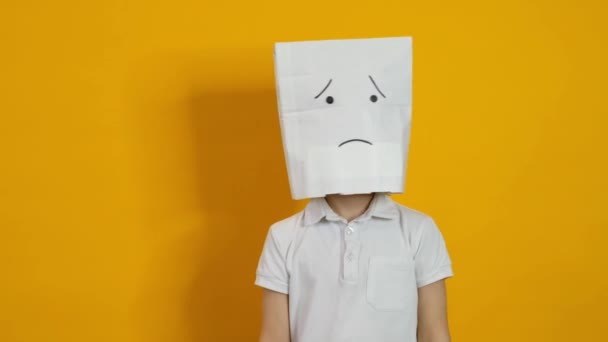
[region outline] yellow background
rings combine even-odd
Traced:
[[[608,304],[607,133],[608,32],[606,4],[602,1],[366,1],[109,1],[3,1],[0,7],[0,95],[0,341],[215,341],[256,341],[259,331],[261,290],[253,285],[255,269],[268,226],[306,205],[290,199],[276,109],[272,59],[273,41],[413,35],[414,39],[414,117],[407,194],[393,197],[398,201],[434,216],[443,231],[453,260],[456,277],[448,281],[450,322],[454,341],[608,341],[605,325]]]

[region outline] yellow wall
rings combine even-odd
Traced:
[[[172,1],[62,1],[4,1],[0,6],[0,116],[0,341],[215,341],[255,341],[260,320],[260,290],[253,285],[255,268],[268,225],[302,208],[305,203],[290,200],[275,103],[272,51],[274,41],[407,35],[414,36],[414,120],[407,194],[393,197],[400,202],[433,215],[442,228],[454,262],[456,277],[449,281],[449,313],[454,341],[608,341],[605,329],[608,284],[607,151],[608,14],[604,1],[435,1]]]

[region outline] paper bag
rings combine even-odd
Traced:
[[[410,37],[332,40],[276,43],[274,54],[280,125],[292,197],[296,199],[322,197],[328,194],[354,194],[378,192],[400,193],[404,191],[411,122],[412,45]]]

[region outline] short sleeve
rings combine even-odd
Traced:
[[[448,253],[444,239],[439,229],[431,217],[426,217],[420,224],[417,231],[417,243],[415,257],[415,270],[417,286],[419,288],[445,278],[452,277],[453,273],[451,264],[451,260]]]
[[[288,294],[288,288],[289,278],[285,261],[285,256],[271,228],[268,232],[264,245],[257,267],[255,284],[262,287],[281,293]]]

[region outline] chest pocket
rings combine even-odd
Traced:
[[[416,308],[417,304],[417,288],[416,284],[414,262],[401,257],[375,256],[370,256],[369,263],[366,296],[367,302],[377,310],[384,311],[401,311],[407,308]]]

